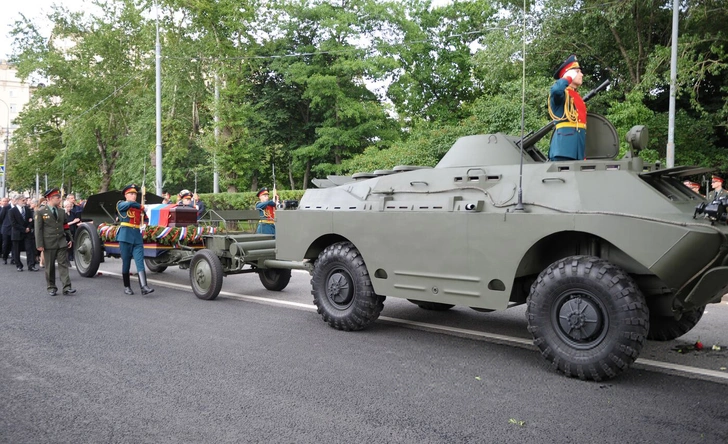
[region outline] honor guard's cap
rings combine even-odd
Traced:
[[[722,183],[724,182],[724,179],[720,178],[722,177],[717,176],[713,175],[715,176],[712,176],[712,182],[717,182],[715,181]]]
[[[258,191],[256,196],[259,197],[263,194],[269,194],[269,192],[267,188],[265,186]]]
[[[130,192],[134,192],[138,193],[139,191],[139,187],[135,184],[130,184],[123,188],[122,193],[124,195],[125,195]]]
[[[686,186],[691,187],[698,187],[701,186],[697,183],[692,181],[686,180],[682,183]]]
[[[580,66],[577,60],[576,55],[573,54],[567,58],[556,70],[554,74],[554,79],[561,79],[566,72],[571,69],[580,68]]]
[[[56,195],[61,195],[59,188],[53,188],[44,192],[44,194],[43,194],[45,198],[50,198]]]
[[[181,199],[190,198],[190,199],[192,198],[192,194],[189,190],[185,189],[184,188],[181,192],[180,190],[179,197]]]

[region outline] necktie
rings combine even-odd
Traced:
[[[52,207],[52,211],[55,219],[57,220],[58,218],[57,211],[55,207]]]
[[[23,220],[25,216],[24,210],[24,207],[20,207],[21,218],[22,216]]]

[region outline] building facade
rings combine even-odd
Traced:
[[[9,145],[12,141],[13,130],[18,126],[12,122],[19,114],[25,105],[30,101],[31,93],[31,85],[23,82],[17,77],[17,71],[4,60],[0,62],[0,124],[3,155],[0,159],[0,163],[3,172],[7,158],[7,152]],[[4,180],[5,178],[3,173],[0,192],[4,197],[7,192]]]

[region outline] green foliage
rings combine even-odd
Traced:
[[[588,103],[589,110],[609,117],[621,138],[634,124],[647,124],[651,137],[650,147],[641,153],[647,161],[664,160],[670,85],[671,2],[660,0],[610,2],[553,0],[529,2],[525,15],[520,2],[461,0],[434,7],[431,0],[222,0],[213,2],[159,1],[162,54],[162,124],[164,189],[174,193],[183,188],[211,191],[213,171],[219,171],[221,188],[232,192],[219,205],[248,208],[256,201],[240,191],[273,185],[274,164],[277,188],[305,189],[313,177],[390,168],[400,164],[435,165],[459,136],[481,133],[521,134],[522,86],[525,82],[524,132],[530,132],[548,122],[546,102],[553,70],[571,53],[576,53],[586,74],[582,94],[608,78],[613,85]],[[9,184],[17,189],[34,186],[35,174],[48,175],[49,182],[86,195],[146,180],[148,190],[154,188],[155,114],[155,27],[149,2],[136,0],[102,0],[95,15],[55,6],[42,24],[20,18],[13,32],[19,77],[44,79],[19,117],[9,156]],[[675,138],[676,162],[702,165],[727,170],[728,122],[728,36],[724,29],[728,11],[720,0],[689,0],[681,2]],[[42,34],[47,24],[53,28],[52,39]],[[546,151],[548,136],[537,145]],[[524,20],[527,45],[523,54]]]

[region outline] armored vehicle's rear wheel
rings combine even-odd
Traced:
[[[672,316],[650,316],[650,326],[647,338],[651,340],[662,341],[667,341],[675,339],[685,334],[693,328],[699,321],[704,313],[705,307],[701,307],[691,311],[683,313],[679,321]]]
[[[96,275],[101,262],[103,253],[100,238],[96,229],[93,225],[86,223],[82,223],[78,228],[76,232],[73,246],[74,250],[74,258],[76,267],[80,275],[84,277],[92,277]]]
[[[542,272],[532,286],[527,307],[528,328],[543,356],[557,369],[567,375],[596,381],[612,378],[629,367],[637,358],[647,335],[649,324],[649,313],[643,295],[631,277],[619,268],[600,258],[585,256],[573,256],[555,262]]]
[[[206,300],[214,300],[219,294],[222,288],[223,274],[223,270],[221,262],[214,252],[208,249],[203,249],[194,254],[190,264],[190,280],[193,291],[198,298]]]
[[[409,299],[407,300],[423,309],[427,310],[438,311],[446,311],[454,307],[454,305],[441,303],[432,302]]]
[[[334,328],[347,331],[363,329],[376,320],[379,316],[383,307],[383,298],[374,293],[368,271],[359,251],[349,242],[341,242],[332,245],[323,250],[315,263],[311,284],[315,304],[324,321]]]
[[[259,279],[265,288],[271,291],[280,291],[286,288],[291,278],[291,269],[261,269],[258,273]]]
[[[165,255],[154,258],[145,258],[144,260],[146,268],[151,272],[160,273],[164,272],[167,268],[167,265],[161,265],[166,263],[164,260]]]

